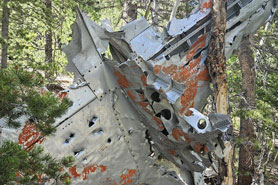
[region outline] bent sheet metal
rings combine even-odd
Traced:
[[[202,111],[210,92],[210,78],[205,64],[211,35],[211,0],[204,0],[198,11],[183,19],[172,19],[163,33],[154,28],[143,18],[134,21],[124,26],[118,32],[114,32],[108,22],[104,22],[101,26],[92,21],[81,11],[77,9],[77,17],[75,22],[72,26],[73,34],[72,42],[64,49],[69,61],[68,70],[75,73],[75,81],[68,92],[61,92],[73,101],[73,105],[64,116],[56,120],[57,131],[55,135],[42,139],[38,134],[34,134],[30,137],[21,137],[36,131],[26,124],[21,131],[16,131],[13,137],[21,138],[21,144],[41,143],[52,156],[59,158],[69,155],[75,156],[75,165],[68,170],[73,184],[120,185],[134,184],[159,185],[204,184],[205,169],[213,166],[213,156],[223,157],[221,136],[232,125],[226,115],[218,114],[203,115]],[[229,0],[227,9],[226,59],[230,57],[233,50],[237,49],[243,36],[251,34],[274,15],[276,0]],[[104,54],[108,49],[112,56],[109,60]],[[22,138],[30,138],[22,142]],[[5,136],[5,129],[1,135]]]

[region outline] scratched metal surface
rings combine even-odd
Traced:
[[[67,69],[75,74],[75,80],[70,89],[59,94],[61,98],[68,97],[73,101],[73,105],[66,114],[56,120],[57,131],[55,135],[47,138],[42,137],[28,121],[22,128],[16,130],[2,128],[1,140],[6,138],[16,140],[25,147],[33,147],[35,143],[43,145],[50,154],[57,158],[69,155],[74,155],[76,160],[73,168],[67,169],[74,184],[118,185],[137,184],[155,185],[184,184],[204,184],[205,169],[213,165],[212,154],[219,157],[223,157],[221,143],[218,138],[224,133],[231,124],[226,115],[217,114],[203,115],[202,110],[210,93],[210,80],[205,63],[210,38],[211,24],[211,0],[203,0],[198,11],[183,19],[173,19],[166,28],[167,34],[158,32],[153,28],[142,18],[126,25],[117,32],[113,32],[109,23],[104,21],[102,25],[98,25],[89,19],[85,14],[78,10],[76,21],[72,26],[73,38],[71,42],[64,50],[67,55],[69,62]],[[251,34],[273,16],[278,0],[228,0],[228,6],[226,45],[226,58],[230,57],[233,51],[238,48],[243,36]],[[104,58],[104,53],[109,46],[113,59]],[[0,119],[1,127],[5,127],[4,119]]]

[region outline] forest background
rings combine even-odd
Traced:
[[[61,83],[61,78],[69,74],[64,69],[68,59],[62,51],[63,46],[68,44],[71,39],[71,33],[70,25],[75,21],[75,6],[88,14],[90,18],[98,23],[104,19],[108,19],[115,30],[119,30],[121,26],[137,18],[144,17],[154,26],[162,30],[171,17],[171,11],[176,1],[172,0],[101,0],[2,0],[0,4],[1,36],[0,35],[1,53],[0,86],[0,118],[7,117],[7,124],[11,127],[20,127],[17,118],[26,114],[44,135],[54,134],[55,130],[51,125],[55,118],[63,114],[70,105],[69,99],[60,100],[54,96],[57,91],[62,90]],[[235,147],[233,163],[235,180],[242,173],[238,164],[241,158],[240,147],[249,146],[251,160],[250,169],[243,174],[259,183],[274,184],[278,179],[277,167],[278,163],[278,90],[278,16],[276,16],[252,36],[244,40],[241,47],[227,62],[229,102],[229,113],[233,122],[235,139],[234,143]],[[72,165],[73,157],[67,157],[60,162],[43,153],[43,148],[35,148],[29,151],[12,142],[2,142],[0,149],[0,185],[17,180],[23,184],[30,182],[36,183],[42,173],[47,174],[58,182],[70,183],[66,173],[60,173],[59,169]],[[198,0],[180,0],[180,4],[177,10],[176,17],[181,18],[188,16],[192,10],[198,6]],[[255,82],[252,87],[254,94],[250,97],[244,84],[247,78]],[[251,73],[247,72],[243,62],[245,54],[249,55],[249,64],[251,68]],[[42,87],[46,87],[50,91],[41,96],[37,91]],[[16,172],[21,171],[23,178],[18,178]],[[245,128],[252,129],[248,134],[244,133]],[[4,168],[9,164],[9,169]],[[42,116],[41,112],[47,112]]]

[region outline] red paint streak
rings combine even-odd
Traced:
[[[200,154],[203,147],[200,143],[196,143],[193,148],[195,152],[198,152],[196,153]]]
[[[82,179],[85,180],[87,179],[87,175],[90,173],[93,173],[99,168],[101,172],[105,172],[107,168],[106,166],[102,165],[91,165],[84,168],[81,174],[78,173],[76,169],[76,165],[75,165],[69,169],[70,174],[71,173],[74,178],[81,177],[82,174]]]
[[[38,174],[38,181],[36,182],[41,183],[43,179],[42,178],[42,174]]]
[[[19,171],[18,173],[17,171],[16,176],[22,178],[22,176]]]
[[[121,185],[127,185],[132,183],[134,181],[130,178],[133,177],[135,175],[136,171],[135,169],[130,169],[129,171],[128,169],[128,174],[121,174],[121,180],[120,181]]]
[[[191,141],[191,140],[188,134],[184,133],[181,129],[177,128],[174,128],[172,132],[172,135],[176,141],[179,141],[179,139],[184,139],[189,145]]]
[[[128,96],[129,96],[132,101],[138,104],[142,107],[144,111],[151,115],[153,120],[155,121],[158,127],[159,131],[162,131],[164,128],[163,122],[157,117],[151,112],[153,111],[148,110],[147,106],[149,105],[149,102],[141,102],[142,98],[144,101],[145,97],[144,94],[141,94],[139,95],[140,101],[137,101],[136,96],[129,90],[126,91]]]
[[[176,151],[172,149],[168,151],[171,152],[169,153],[173,156],[175,156],[176,152]]]
[[[205,34],[203,35],[196,40],[191,47],[186,56],[186,60],[189,61],[191,60],[196,53],[197,50],[205,47],[206,43],[206,37],[207,35]]]
[[[141,80],[144,86],[147,87],[148,86],[146,82],[147,80],[145,75],[143,73],[141,76]]]
[[[59,94],[59,98],[62,99],[64,99],[67,95],[69,93],[65,92],[60,92]]]
[[[34,124],[30,124],[27,122],[26,122],[24,127],[21,132],[18,139],[19,142],[18,143],[23,145],[24,147],[32,149],[34,147],[32,145],[39,141],[39,143],[41,143],[45,140],[44,139],[40,139],[41,135],[37,129],[36,128]],[[31,145],[32,147],[30,147]]]
[[[164,128],[163,121],[162,123],[161,119],[157,118],[159,117],[153,116],[153,120],[156,122],[158,127],[161,132]]]
[[[184,137],[187,143],[190,144],[191,142],[191,140],[188,134],[184,133]]]
[[[205,154],[209,152],[209,148],[205,145],[204,144],[203,150]]]
[[[207,1],[209,2],[204,2],[202,6],[200,11],[203,13],[204,13],[204,9],[208,9],[212,8],[212,0]]]
[[[197,80],[202,81],[211,81],[211,79],[209,75],[209,73],[206,67],[203,67],[205,68],[201,71],[199,73],[197,76]]]
[[[105,172],[107,168],[106,166],[102,165],[99,166],[101,170],[101,172]]]
[[[133,93],[129,90],[127,90],[127,93],[131,100],[136,101],[136,98],[134,94],[131,94]]]
[[[92,165],[84,168],[82,173],[83,179],[84,180],[88,179],[87,178],[87,176],[90,172],[93,173],[96,171],[97,167],[94,165]]]
[[[177,128],[174,128],[172,131],[172,135],[177,142],[181,137],[183,137],[184,134],[183,131]]]
[[[74,178],[76,178],[82,175],[80,174],[78,174],[76,170],[76,165],[72,166],[74,167],[69,168],[69,172],[71,173]]]
[[[118,71],[116,71],[114,72],[115,76],[119,79],[117,81],[120,86],[124,88],[127,88],[131,86],[130,82],[126,79],[127,78]]]
[[[139,102],[140,106],[145,107],[146,107],[150,104],[147,102]]]
[[[197,152],[199,155],[202,151],[205,155],[209,150],[208,147],[205,145],[199,144],[201,143],[196,143],[193,148],[195,152]]]

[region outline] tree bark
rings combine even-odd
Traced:
[[[124,1],[123,12],[123,18],[126,23],[128,23],[132,21],[137,19],[137,5],[136,1],[130,0],[126,0]]]
[[[207,65],[212,81],[214,89],[213,96],[213,110],[219,113],[224,114],[228,114],[228,107],[227,84],[226,64],[225,53],[225,44],[226,22],[226,0],[213,0],[212,15],[213,25],[212,36],[209,47],[209,52],[207,60]],[[222,184],[229,185],[233,185],[233,170],[232,166],[233,152],[233,144],[229,141],[225,141],[225,146],[224,153],[228,154],[224,158],[219,160],[219,178]]]
[[[53,50],[52,46],[53,42],[52,37],[53,36],[52,32],[52,28],[51,24],[52,26],[51,22],[48,26],[48,27],[45,33],[45,61],[50,63],[51,62],[53,61]],[[52,17],[52,0],[46,0],[45,3],[47,10],[47,14],[46,16],[48,17]]]
[[[153,26],[158,26],[158,4],[157,0],[154,0],[153,3],[152,19],[152,22]]]
[[[174,17],[175,19],[176,15],[180,2],[180,0],[176,0],[175,4],[174,5],[170,16],[170,20],[168,21],[171,21]]]
[[[240,120],[240,139],[241,141],[239,151],[239,170],[238,185],[250,185],[252,182],[252,177],[254,173],[254,141],[255,137],[254,126],[252,118],[247,117],[243,114],[247,111],[253,110],[256,108],[256,104],[255,100],[256,96],[256,77],[255,64],[254,60],[252,56],[252,51],[250,48],[250,42],[248,36],[242,40],[240,49],[239,58],[241,68],[242,76],[242,89],[243,95],[241,103],[241,107],[243,113]]]
[[[7,67],[8,51],[8,42],[9,24],[9,9],[7,5],[7,2],[8,4],[9,0],[4,0],[3,3],[3,7],[2,24],[2,38],[3,38],[5,42],[3,43],[2,44],[1,61],[1,66],[2,68],[6,68]]]

